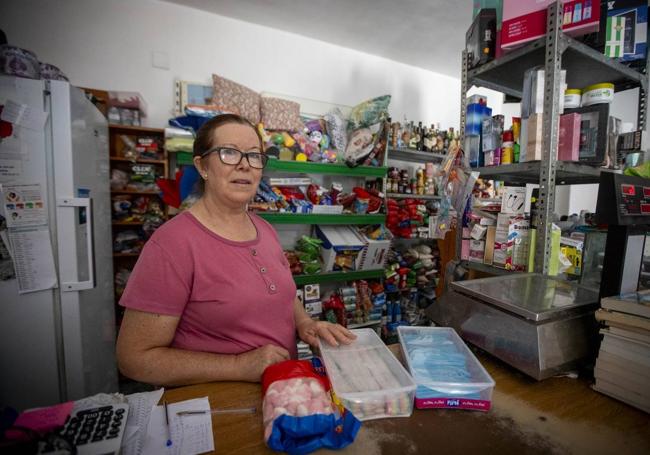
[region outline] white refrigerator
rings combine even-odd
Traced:
[[[39,185],[42,193],[54,265],[53,288],[31,292],[20,292],[17,278],[0,280],[0,404],[22,409],[76,399],[100,392],[116,392],[118,386],[115,356],[115,320],[113,286],[108,137],[107,122],[100,112],[87,100],[82,91],[64,82],[35,80],[0,75],[0,105],[20,114],[11,136],[0,139],[0,183],[5,187],[14,184]],[[34,247],[27,244],[14,245],[9,241],[13,254]],[[42,250],[32,251],[31,261],[40,261],[45,256]],[[9,211],[4,199],[0,213]]]

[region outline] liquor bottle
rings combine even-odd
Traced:
[[[410,140],[408,146],[411,149],[417,149],[417,146],[419,142],[419,133],[413,122],[411,122],[411,130],[412,132]]]
[[[424,132],[421,120],[418,124],[418,136],[419,138],[416,149],[419,151],[423,151],[424,149]]]

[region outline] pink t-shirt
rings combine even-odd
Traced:
[[[137,310],[181,317],[171,346],[179,349],[227,354],[238,354],[269,344],[274,344],[288,349],[292,358],[296,357],[294,306],[296,287],[275,230],[265,221],[253,214],[249,215],[257,230],[257,239],[244,242],[232,241],[219,236],[205,227],[190,212],[183,212],[161,226],[146,243],[126,286],[119,305]]]

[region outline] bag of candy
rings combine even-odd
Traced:
[[[333,403],[329,392],[330,384],[326,377],[317,373],[309,361],[288,360],[269,366],[264,372],[262,378],[264,438],[269,448],[297,455],[310,453],[321,448],[336,449],[344,448],[353,441],[361,425],[360,421],[344,408]]]

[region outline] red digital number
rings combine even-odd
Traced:
[[[622,194],[624,194],[630,196],[634,196],[636,192],[635,191],[635,187],[632,185],[623,184],[621,187]]]

